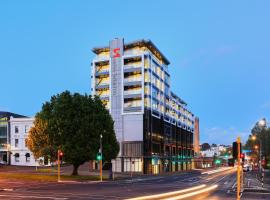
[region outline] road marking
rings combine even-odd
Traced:
[[[151,199],[160,198],[158,199],[163,198],[169,196],[175,195],[188,192],[195,190],[196,190],[206,187],[206,185],[204,184],[202,185],[201,185],[194,187],[182,190],[174,191],[175,192],[170,192],[154,195],[144,196],[138,197],[127,199],[128,200],[144,200]]]

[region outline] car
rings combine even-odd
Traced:
[[[245,164],[243,167],[243,171],[246,172],[251,171],[252,170],[252,166],[248,164]]]

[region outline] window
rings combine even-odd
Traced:
[[[25,155],[26,159],[26,162],[30,162],[30,153],[26,153]]]
[[[15,133],[19,133],[19,127],[17,126],[15,126]]]
[[[15,139],[15,147],[18,147],[19,145],[19,140],[17,139]]]
[[[15,153],[14,157],[15,155],[15,162],[19,162],[20,160],[19,156],[20,157],[19,153]]]
[[[25,133],[28,133],[29,131],[29,126],[27,125],[25,125]]]

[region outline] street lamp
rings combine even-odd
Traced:
[[[260,127],[264,128],[265,127],[267,123],[265,118],[261,119],[258,123]]]
[[[101,155],[100,164],[100,180],[101,182],[103,178],[102,177],[102,156],[103,158],[102,151],[103,147],[102,146],[102,140],[103,136],[104,135],[100,134],[100,150],[99,150]]]
[[[264,171],[262,167],[262,139],[263,138],[259,137],[259,143],[260,141],[259,148],[259,157],[260,161],[259,164],[261,175],[261,180],[262,186],[263,188],[264,178]],[[268,124],[265,118],[262,119],[258,121],[258,125],[263,131],[266,127],[267,129],[267,124]],[[252,136],[252,139],[255,140],[256,140],[256,136]]]

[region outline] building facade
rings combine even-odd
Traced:
[[[10,164],[10,160],[11,156],[10,151],[10,122],[9,122],[11,118],[15,118],[24,117],[26,116],[19,115],[14,113],[2,111],[0,111],[0,164]]]
[[[30,128],[33,126],[34,118],[11,118],[10,121],[10,153],[11,151],[10,163],[11,165],[26,166],[34,166],[39,165],[39,161],[36,161],[31,151],[27,148],[26,143],[26,139],[27,139]]]
[[[191,169],[191,164],[194,153],[193,144],[194,120],[194,115],[187,109],[187,105],[181,98],[171,91],[170,78],[170,74],[168,69],[169,61],[150,40],[140,40],[125,44],[123,39],[116,38],[109,42],[109,46],[93,48],[93,51],[96,55],[92,62],[91,83],[91,89],[92,95],[98,95],[112,115],[117,139],[120,144],[120,152],[118,158],[112,162],[114,171],[125,172],[131,171],[136,172],[150,173],[154,174],[163,172],[176,171]]]

